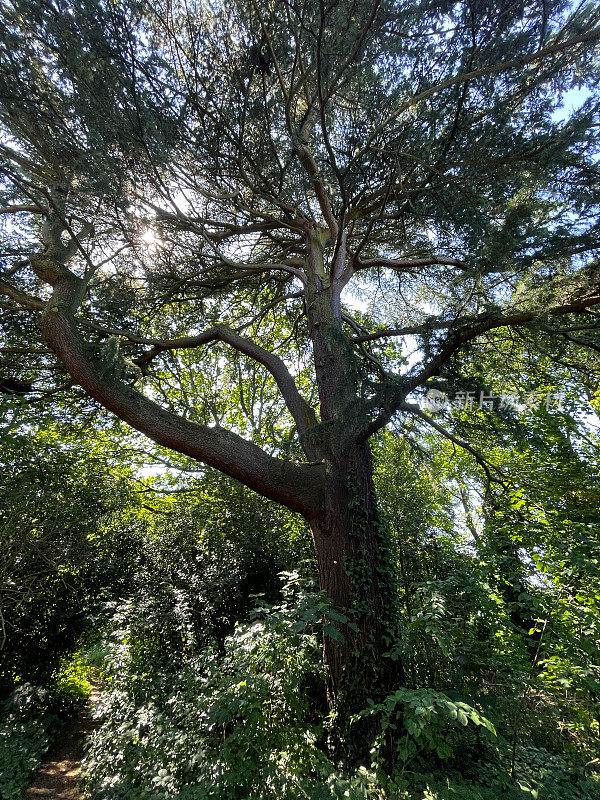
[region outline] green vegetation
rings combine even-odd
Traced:
[[[18,800],[28,784],[31,773],[39,765],[42,756],[50,744],[52,731],[57,719],[48,712],[46,692],[27,683],[21,683],[4,702],[0,719],[0,797],[4,800]]]
[[[369,757],[335,758],[336,720],[325,701],[326,678],[321,656],[323,636],[338,640],[349,622],[316,587],[316,566],[306,531],[299,521],[211,471],[201,476],[165,473],[142,478],[112,461],[113,453],[101,434],[72,436],[61,426],[25,437],[3,433],[6,494],[22,504],[18,513],[6,518],[3,609],[6,632],[0,750],[1,800],[17,798],[62,723],[84,706],[91,680],[103,686],[97,728],[90,739],[83,769],[84,786],[97,800],[148,798],[377,798],[511,800],[600,797],[597,765],[600,682],[599,575],[596,548],[598,478],[590,463],[576,447],[546,470],[542,458],[552,459],[563,430],[590,439],[589,422],[567,412],[535,422],[551,426],[540,436],[498,446],[494,456],[512,488],[496,487],[493,504],[477,507],[474,489],[483,474],[434,434],[421,435],[416,451],[391,434],[378,438],[376,476],[396,567],[400,638],[389,642],[386,658],[405,664],[405,680],[380,701],[372,700],[350,720],[348,739],[369,740]],[[478,541],[469,532],[457,481],[469,481]],[[534,479],[515,462],[515,454],[538,468]],[[49,631],[32,654],[31,631]],[[434,450],[435,472],[429,470],[428,448]]]
[[[348,798],[402,800],[600,800],[600,359],[599,6],[558,0],[277,0],[5,0],[0,6],[0,800],[16,800],[53,740],[78,729],[97,683],[102,693],[81,776],[90,800],[284,800]]]

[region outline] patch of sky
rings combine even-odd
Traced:
[[[552,120],[555,122],[565,121],[583,106],[586,101],[592,96],[592,92],[585,87],[575,87],[564,93],[558,106],[551,115]]]

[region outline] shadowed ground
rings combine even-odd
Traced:
[[[84,800],[85,796],[78,786],[85,739],[96,726],[91,716],[91,708],[100,698],[99,689],[94,685],[87,708],[74,720],[65,727],[38,770],[30,786],[24,793],[24,800],[32,800],[36,798],[52,798],[56,800]]]

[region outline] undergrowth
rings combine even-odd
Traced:
[[[106,688],[98,712],[102,724],[93,735],[83,771],[86,788],[95,800],[199,800],[279,800],[343,798],[411,800],[598,800],[600,789],[583,770],[574,770],[561,756],[532,745],[513,745],[478,708],[468,702],[426,688],[399,689],[378,705],[373,704],[356,717],[373,714],[379,720],[380,735],[373,743],[370,762],[353,769],[331,761],[325,747],[330,717],[318,701],[322,689],[321,640],[323,621],[330,631],[340,622],[320,593],[311,592],[297,574],[288,574],[281,604],[257,608],[248,624],[238,625],[219,652],[209,645],[196,650],[184,631],[185,610],[155,606],[152,613],[132,603],[122,605],[113,613],[112,630],[106,642]],[[160,631],[179,631],[179,651],[168,658],[158,645]]]

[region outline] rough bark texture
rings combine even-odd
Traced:
[[[335,280],[335,268],[331,270],[332,279],[324,278],[321,241],[314,234],[309,241],[309,276],[307,314],[312,342],[322,424],[306,434],[315,436],[326,470],[321,511],[311,524],[319,571],[320,586],[331,600],[335,610],[350,617],[349,625],[342,626],[343,642],[325,636],[324,659],[328,672],[328,693],[330,705],[337,713],[342,731],[351,715],[366,707],[368,698],[381,699],[401,677],[401,666],[386,656],[396,635],[397,620],[392,560],[387,540],[377,509],[370,447],[356,434],[360,427],[359,378],[355,354],[342,329],[341,306],[342,279]]]
[[[328,670],[330,704],[344,714],[353,713],[365,707],[367,698],[380,698],[388,692],[393,682],[401,676],[401,667],[383,655],[389,651],[396,632],[397,620],[392,561],[384,529],[377,511],[372,475],[371,458],[368,445],[364,444],[333,457],[328,474],[326,498],[322,515],[311,523],[319,570],[320,584],[337,610],[349,616],[351,624],[343,626],[344,642],[326,637],[324,644],[325,660]]]

